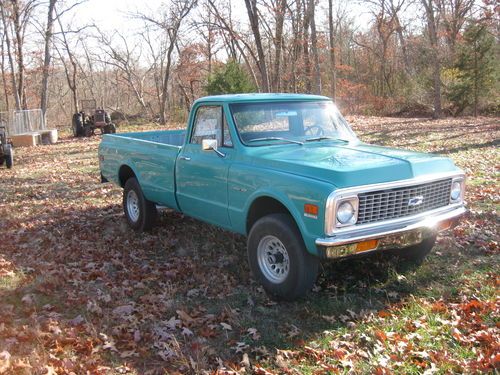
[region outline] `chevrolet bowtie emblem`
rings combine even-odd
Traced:
[[[417,206],[422,204],[424,200],[424,197],[422,196],[415,196],[417,197],[413,197],[408,200],[408,206],[413,207],[413,206]]]

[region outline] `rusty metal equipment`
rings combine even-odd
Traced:
[[[80,106],[81,110],[73,115],[72,122],[73,136],[78,137],[84,136],[87,137],[94,135],[96,128],[100,130],[101,134],[116,133],[116,125],[112,122],[110,117],[104,109],[96,107],[96,101],[93,99],[80,100]]]

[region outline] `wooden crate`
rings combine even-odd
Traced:
[[[30,147],[35,146],[41,143],[41,135],[37,132],[33,132],[31,133],[27,133],[9,136],[12,141],[12,145],[15,147]]]
[[[50,129],[46,130],[42,130],[34,132],[26,133],[15,135],[10,136],[12,143],[14,147],[30,147],[39,145],[44,144],[53,144],[57,142],[58,138],[58,133],[57,129]]]

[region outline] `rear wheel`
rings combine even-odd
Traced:
[[[139,232],[148,231],[154,226],[157,215],[157,210],[155,204],[144,197],[142,190],[136,178],[132,177],[126,181],[123,193],[123,207],[128,224],[135,230]]]
[[[72,124],[73,135],[74,137],[78,137],[82,135],[83,134],[83,130],[82,121],[80,114],[77,113],[73,115]]]
[[[307,252],[301,235],[295,223],[289,215],[283,214],[272,214],[259,219],[251,229],[247,243],[249,262],[253,274],[269,295],[277,299],[292,300],[302,297],[311,289],[317,277],[319,264],[319,259]]]

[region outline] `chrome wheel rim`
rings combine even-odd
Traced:
[[[133,222],[137,222],[139,218],[140,211],[139,206],[139,200],[138,196],[134,190],[130,190],[127,194],[127,210],[129,217]]]
[[[285,246],[283,244],[277,237],[270,235],[261,238],[258,246],[257,253],[258,262],[260,269],[266,278],[268,280],[276,284],[283,282],[287,277],[290,270],[290,262],[288,253]]]

